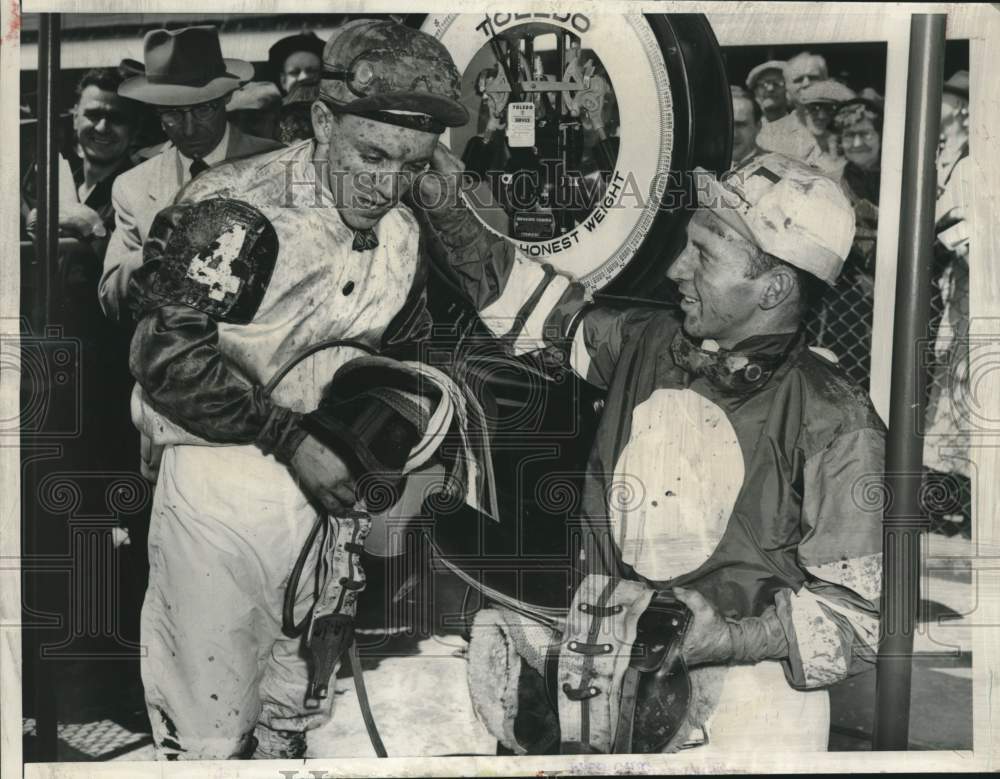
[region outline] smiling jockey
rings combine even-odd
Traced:
[[[553,350],[582,377],[608,393],[588,465],[582,506],[589,528],[581,573],[636,581],[674,594],[694,615],[681,649],[695,689],[692,716],[669,748],[691,740],[704,750],[751,751],[769,747],[777,737],[783,750],[826,750],[829,726],[828,686],[871,666],[877,649],[881,579],[881,486],[885,431],[867,396],[827,357],[807,347],[801,316],[818,284],[835,284],[855,234],[851,206],[833,182],[802,164],[775,153],[757,158],[723,182],[699,170],[699,207],[689,224],[687,245],[668,270],[681,292],[683,317],[662,309],[610,310],[593,305],[582,285],[520,255],[511,244],[486,232],[464,206],[429,214],[441,253],[462,258],[460,274],[486,325],[516,353]],[[526,750],[513,736],[519,671],[515,664],[506,674],[492,667],[470,668],[470,689],[477,712],[507,749]],[[498,639],[482,611],[473,630],[471,658],[498,658],[504,653],[476,645]],[[582,750],[608,751],[608,733],[582,737],[575,722]],[[527,663],[540,672],[545,647],[526,647],[517,647]]]

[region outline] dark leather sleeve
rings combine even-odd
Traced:
[[[249,382],[231,368],[219,350],[217,325],[209,315],[183,305],[164,305],[150,311],[139,321],[131,344],[130,369],[156,410],[188,431],[213,443],[255,444],[266,454],[272,453],[281,462],[288,463],[306,433],[298,424],[300,414],[274,403],[264,394],[263,387]]]
[[[500,296],[515,261],[515,249],[511,242],[490,232],[477,218],[463,200],[453,196],[452,201],[434,209],[414,208],[424,239],[423,247],[429,257],[477,310],[482,310]]]

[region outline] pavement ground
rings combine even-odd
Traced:
[[[380,635],[378,628],[360,636],[365,679],[374,716],[390,756],[423,756],[469,754],[495,755],[495,742],[473,715],[466,685],[465,643],[457,623],[422,634]],[[911,703],[910,749],[933,750],[972,749],[972,671],[971,636],[976,600],[972,567],[973,541],[930,534],[926,536],[924,574],[921,579],[920,629],[915,637]],[[61,663],[56,674],[59,761],[148,760],[154,757],[144,706],[136,659],[122,660],[68,660]],[[875,696],[874,669],[831,688],[832,723],[829,749],[836,751],[870,750]],[[315,757],[373,757],[350,675],[342,667],[334,684],[335,716],[328,725],[310,734],[309,754]],[[456,614],[464,588],[451,578],[437,592],[443,611]],[[24,719],[25,754],[29,755],[36,722],[31,717]]]

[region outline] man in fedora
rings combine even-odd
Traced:
[[[144,39],[145,74],[130,78],[119,86],[119,95],[154,106],[169,141],[159,154],[117,178],[111,194],[116,216],[116,228],[110,240],[98,293],[106,315],[117,320],[122,318],[122,305],[131,273],[141,264],[143,243],[156,213],[171,203],[179,189],[204,170],[224,160],[249,156],[281,147],[278,142],[249,135],[227,122],[226,107],[230,94],[254,76],[250,62],[223,58],[217,30],[210,26],[197,26],[174,31],[153,30]]]
[[[329,720],[332,695],[306,705],[311,673],[299,640],[282,631],[284,589],[304,542],[323,511],[338,517],[355,503],[357,446],[330,448],[311,433],[306,418],[337,369],[360,352],[346,347],[304,351],[328,339],[350,339],[378,349],[420,331],[428,266],[420,253],[421,235],[416,218],[399,200],[435,157],[440,132],[469,121],[461,99],[461,77],[445,47],[433,37],[390,21],[363,19],[343,24],[325,45],[323,77],[310,111],[315,136],[274,152],[220,165],[200,175],[154,223],[143,267],[133,275],[128,301],[137,318],[130,363],[141,391],[133,397],[133,417],[154,445],[164,445],[150,525],[150,582],[142,614],[143,680],[158,758],[304,757],[307,732]],[[218,235],[216,256],[165,256],[165,234],[187,230]],[[310,556],[301,575],[295,619],[309,606],[316,559]],[[254,208],[261,235],[271,235],[270,252],[256,253],[252,230],[234,216]],[[233,220],[208,218],[190,209],[212,205],[232,208]],[[304,357],[269,393],[263,389],[289,360]],[[161,272],[164,262],[188,264],[178,273]],[[186,294],[172,293],[177,278],[186,286]],[[184,227],[185,214],[194,214],[195,224]]]

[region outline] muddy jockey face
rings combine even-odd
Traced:
[[[325,46],[319,98],[313,105],[312,116],[317,145],[315,159],[320,177],[327,182],[343,221],[354,230],[371,229],[411,187],[413,178],[428,167],[439,137],[446,127],[464,126],[470,116],[460,101],[460,76],[448,51],[439,41],[424,33],[389,21],[359,20],[342,25]]]
[[[845,195],[831,179],[801,163],[778,154],[767,154],[720,180],[701,168],[696,171],[700,207],[689,224],[687,245],[668,270],[667,276],[679,286],[685,329],[691,337],[714,340],[723,348],[731,348],[750,336],[794,331],[797,327],[804,280],[798,272],[803,271],[831,285],[835,283],[852,244],[855,230],[854,213]]]

